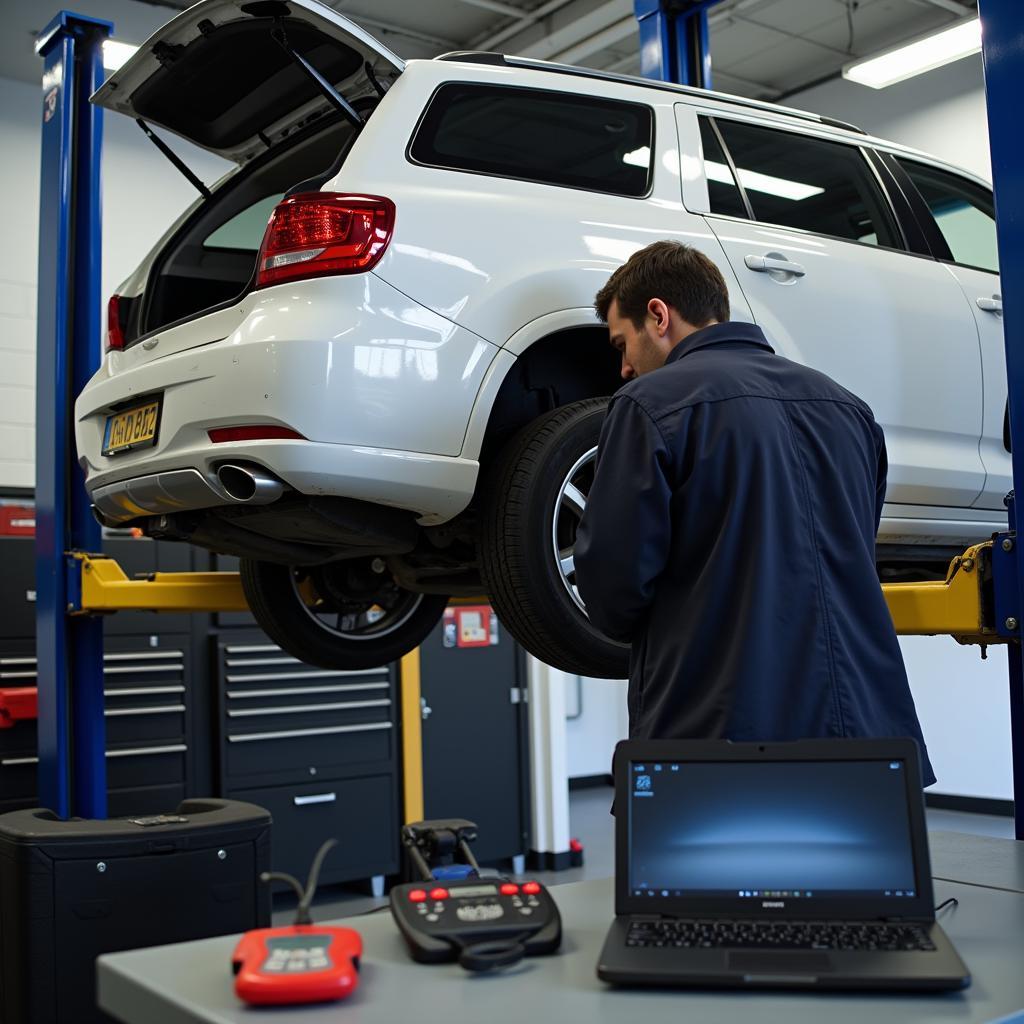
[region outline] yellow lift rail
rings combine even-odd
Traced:
[[[248,611],[248,607],[237,572],[193,572],[155,573],[130,580],[113,558],[76,552],[70,556],[79,564],[78,586],[71,585],[71,614],[99,614],[125,610],[184,612]],[[898,634],[907,635],[951,634],[964,643],[999,643],[992,620],[991,573],[988,569],[991,542],[984,542],[953,558],[945,581],[882,584],[882,588]]]

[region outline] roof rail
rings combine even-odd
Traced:
[[[624,75],[575,66],[522,57],[511,56],[489,51],[467,51],[452,51],[438,56],[436,60],[496,65],[536,70],[663,89],[697,97],[707,97],[741,106],[749,107],[834,127],[864,135],[868,134],[860,127],[844,121],[773,103],[710,90],[664,82],[657,80]]]

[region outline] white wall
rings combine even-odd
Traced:
[[[41,108],[40,87],[0,77],[0,135],[4,156],[0,164],[0,192],[4,197],[4,245],[0,246],[0,488],[34,487],[35,363],[36,280],[37,275]],[[144,256],[174,218],[194,199],[197,193],[127,118],[109,114],[105,119],[103,170],[103,248],[102,295],[103,303]],[[211,183],[229,167],[226,162],[171,137],[169,142],[204,182]]]
[[[566,713],[575,716],[582,710],[581,714],[566,721],[568,778],[574,778],[610,774],[614,745],[628,735],[628,722],[625,681],[582,678],[578,690],[575,676],[567,676]]]

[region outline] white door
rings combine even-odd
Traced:
[[[709,198],[708,224],[722,243],[754,317],[780,354],[821,370],[866,401],[885,431],[889,461],[887,516],[917,516],[912,506],[968,508],[981,493],[986,475],[978,450],[982,423],[982,370],[973,318],[945,267],[933,260],[908,254],[888,203],[860,148],[809,134],[718,116],[698,119]]]
[[[1012,487],[1012,470],[1006,431],[1007,377],[994,208],[991,190],[979,182],[923,162],[897,157],[897,162],[910,179],[928,210],[919,211],[922,218],[931,217],[927,227],[937,232],[932,245],[947,247],[940,255],[948,272],[957,280],[975,320],[979,339],[984,379],[984,410],[980,454],[987,472],[984,488],[974,505],[983,509],[1004,509],[1003,497]]]

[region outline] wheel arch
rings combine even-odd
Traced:
[[[494,378],[483,389],[473,416],[476,426],[475,437],[471,421],[463,454],[478,458],[483,466],[515,432],[538,416],[571,402],[610,395],[623,383],[620,374],[620,356],[608,343],[607,327],[590,319],[535,332],[533,340],[522,339],[525,328],[512,338],[502,351],[506,358],[495,359]],[[480,407],[487,391],[494,396],[486,409]]]

